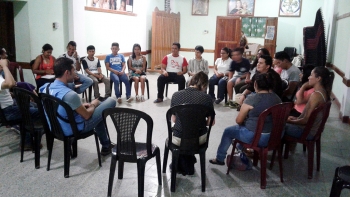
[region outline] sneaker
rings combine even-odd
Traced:
[[[140,99],[139,95],[137,95],[136,94],[135,99],[138,103],[140,100]]]
[[[126,101],[130,103],[130,102],[134,99],[130,96],[126,98]]]
[[[155,100],[154,103],[159,103],[164,102],[162,101],[164,100],[159,98]]]
[[[109,147],[102,147],[100,155],[101,154],[102,156],[106,156],[110,154],[113,147],[113,146],[111,143]]]
[[[119,97],[118,96],[117,101],[120,105],[122,103],[122,99]]]
[[[233,101],[229,101],[231,102],[229,104],[230,108],[235,109],[237,109],[239,105],[239,104]]]
[[[101,96],[97,99],[101,102],[102,102],[106,100],[108,98],[104,97],[101,97]]]
[[[140,97],[141,102],[144,102],[145,100],[144,95],[141,95],[141,99]]]
[[[218,104],[222,102],[223,100],[224,99],[219,98],[215,100],[215,103]]]
[[[228,102],[224,103],[224,107],[229,107],[230,105],[229,106],[230,102],[229,100]]]

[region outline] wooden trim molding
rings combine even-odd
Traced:
[[[345,77],[345,73],[339,69],[339,68],[332,64],[328,62],[327,64],[326,62],[326,67],[330,68],[342,78],[342,80],[343,84],[344,84],[348,87],[350,87],[350,79],[348,79]]]
[[[350,12],[343,14],[339,16],[337,16],[336,20],[340,20],[345,18],[350,17]]]
[[[137,16],[137,14],[129,12],[116,10],[111,10],[107,9],[97,8],[93,7],[85,6],[85,10],[89,11],[102,12],[107,13],[118,14],[132,16]]]
[[[193,52],[196,51],[192,48],[180,48],[180,51],[187,52]],[[216,51],[213,49],[206,49],[205,48],[204,53],[213,53]]]

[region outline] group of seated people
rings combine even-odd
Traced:
[[[201,57],[205,49],[199,45],[195,47],[195,57],[187,62],[186,58],[179,55],[180,43],[172,43],[172,53],[163,58],[161,72],[157,82],[158,88],[158,95],[155,103],[162,102],[165,84],[169,82],[177,82],[179,91],[173,94],[170,107],[186,103],[195,104],[202,104],[213,108],[213,103],[221,103],[226,89],[230,93],[228,103],[232,102],[233,87],[240,85],[239,91],[243,93],[239,101],[240,111],[236,119],[237,125],[231,126],[225,129],[215,159],[210,160],[210,163],[224,165],[224,159],[227,151],[233,139],[238,139],[249,144],[253,139],[258,118],[261,112],[270,107],[283,101],[292,101],[294,92],[298,89],[300,70],[291,63],[288,55],[284,51],[275,53],[274,62],[283,69],[280,76],[272,67],[273,60],[266,49],[260,49],[259,54],[252,66],[243,58],[241,49],[236,49],[232,52],[226,47],[221,50],[221,57],[215,61],[214,74],[209,80],[208,73],[208,62]],[[85,132],[95,128],[102,146],[101,155],[108,155],[111,151],[111,143],[101,116],[103,109],[115,107],[116,101],[110,98],[110,90],[106,92],[106,97],[102,99],[95,91],[95,99],[90,103],[82,103],[79,94],[96,81],[103,81],[108,88],[110,82],[101,72],[101,66],[98,59],[94,57],[95,49],[92,45],[87,47],[88,56],[81,60],[88,77],[76,73],[80,68],[80,58],[75,50],[76,44],[72,40],[67,46],[67,52],[57,59],[51,57],[52,49],[51,45],[44,45],[42,54],[37,57],[33,66],[33,72],[39,76],[39,80],[47,74],[55,74],[55,81],[48,81],[40,87],[40,92],[50,94],[64,101],[76,112],[75,119],[81,132]],[[285,135],[300,137],[312,111],[321,104],[329,101],[334,74],[323,66],[303,68],[302,84],[296,94],[295,108],[288,119],[285,129]],[[117,101],[121,102],[119,87],[120,80],[126,84],[126,95],[127,101],[132,100],[129,79],[125,73],[125,60],[123,55],[119,54],[119,43],[112,43],[112,54],[106,56],[105,62],[107,70],[111,72],[110,78],[115,84],[115,90]],[[0,95],[1,107],[7,118],[18,118],[20,113],[13,101],[8,90],[17,85],[8,68],[8,60],[0,60],[0,72],[4,72],[4,77],[0,75]],[[133,47],[133,53],[128,60],[130,73],[130,77],[136,81],[145,82],[146,59],[141,54],[141,46],[136,43]],[[259,143],[262,147],[267,145],[272,126],[272,119],[265,121],[264,131]],[[67,123],[60,121],[65,135],[71,135],[72,131]],[[175,131],[177,127],[176,120],[174,120],[174,143],[181,138],[181,131]],[[136,99],[143,100],[144,87],[141,83],[141,98],[137,94],[138,86],[135,86],[136,94]],[[77,88],[73,85],[77,79],[84,84]],[[218,85],[218,98],[215,98],[214,85]],[[33,116],[38,116],[38,109],[32,108]],[[184,76],[186,72],[190,76],[187,83]],[[64,112],[60,112],[62,117],[68,117]],[[322,117],[316,117],[316,121],[320,121]],[[309,137],[312,138],[315,133],[311,132]],[[202,134],[207,133],[204,128]],[[209,94],[206,93],[209,85]]]

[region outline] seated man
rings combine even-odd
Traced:
[[[126,98],[127,102],[131,102],[133,99],[131,96],[131,88],[128,77],[125,73],[125,59],[123,55],[122,54],[118,54],[119,48],[119,44],[115,42],[111,45],[112,54],[106,56],[105,61],[106,69],[110,71],[111,72],[110,76],[110,80],[112,80],[114,84],[114,88],[116,97],[117,97],[118,103],[122,103],[121,95],[119,89],[119,85],[122,81],[125,85],[126,89]]]
[[[187,65],[188,65],[187,61],[185,57],[179,54],[180,47],[180,43],[179,43],[174,42],[172,46],[172,53],[165,56],[162,61],[162,65],[161,70],[162,74],[159,76],[157,81],[158,93],[157,98],[154,102],[154,103],[158,103],[163,102],[163,96],[165,84],[169,82],[176,82],[178,85],[178,90],[183,90],[185,87],[185,78],[183,75],[188,72],[187,71]]]
[[[99,99],[100,101],[104,101],[107,96],[108,97],[112,96],[111,95],[110,80],[110,79],[105,76],[102,74],[100,62],[98,58],[94,57],[95,51],[95,46],[91,45],[87,47],[87,51],[88,55],[82,61],[83,67],[88,76],[89,77],[93,80],[94,94],[95,99]],[[104,97],[100,97],[99,88],[99,82],[103,82],[105,86],[105,98]]]
[[[75,74],[76,75],[73,81],[68,84],[68,87],[75,91],[79,94],[84,92],[87,88],[91,86],[93,83],[92,79],[91,79],[86,76],[76,72],[79,71],[80,71],[81,67],[80,60],[80,56],[77,54],[76,49],[76,42],[74,41],[70,41],[67,46],[67,52],[58,57],[63,57],[71,59],[73,62],[73,63]],[[75,83],[73,82],[81,82],[82,84],[80,87],[76,88],[75,87]]]
[[[2,75],[0,75],[0,102],[1,108],[5,116],[8,121],[21,119],[21,114],[20,110],[12,98],[10,92],[9,94],[9,89],[15,86],[16,86],[16,82],[13,77],[9,69],[8,68],[8,60],[6,59],[1,59],[0,62],[0,73],[3,72],[5,77],[4,79]],[[39,113],[37,108],[32,107],[30,108],[31,114],[31,115],[34,121],[40,121],[40,118]],[[24,150],[32,150],[32,145],[30,135],[29,133],[26,134],[25,145]]]
[[[283,86],[284,91],[282,97],[282,101],[285,102],[289,102],[293,101],[294,96],[297,90],[297,89],[299,82],[299,76],[301,72],[298,67],[297,67],[290,62],[290,58],[288,54],[284,51],[280,51],[275,54],[275,62],[277,66],[282,68],[281,79],[282,77],[284,88]]]
[[[116,104],[115,100],[111,98],[107,98],[105,101],[101,102],[97,99],[94,100],[90,103],[86,103],[82,104],[80,98],[77,93],[71,90],[68,86],[68,84],[73,82],[75,77],[75,70],[73,65],[74,63],[71,59],[67,58],[60,58],[56,60],[54,65],[55,81],[52,83],[47,83],[40,88],[40,92],[44,93],[49,92],[49,94],[58,98],[67,103],[75,112],[75,120],[77,124],[78,130],[82,132],[87,132],[93,129],[96,131],[102,146],[101,155],[105,156],[111,153],[111,142],[108,136],[106,128],[103,122],[102,111],[107,108],[113,108]],[[64,135],[68,136],[72,135],[72,132],[70,124],[58,119],[62,126]],[[67,117],[66,111],[61,112],[61,117]]]
[[[204,50],[203,46],[199,45],[198,44],[195,48],[195,57],[189,60],[187,72],[189,76],[186,82],[186,87],[188,87],[191,80],[193,76],[201,71],[203,71],[207,76],[209,72],[208,61],[206,60],[202,57],[202,52],[203,54]]]
[[[227,84],[227,93],[229,98],[227,104],[226,102],[225,106],[229,106],[232,108],[236,108],[236,103],[234,103],[233,98],[233,87],[237,84],[245,80],[246,76],[249,72],[250,66],[249,60],[243,57],[242,49],[241,48],[237,48],[232,51],[232,60],[233,60],[230,65],[229,74],[229,80]]]

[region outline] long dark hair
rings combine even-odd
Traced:
[[[220,50],[224,50],[227,54],[228,52],[228,57],[231,58],[231,51],[232,53],[231,49],[227,48],[229,47],[225,47]]]
[[[260,73],[259,75],[258,73],[255,79],[256,84],[258,89],[261,90],[268,90],[273,89],[273,80],[270,74],[268,73]]]
[[[132,51],[132,58],[135,59],[136,57],[136,55],[134,51],[135,47],[139,47],[141,51],[141,46],[139,44],[135,43],[133,46]]]
[[[318,66],[313,69],[314,72],[316,77],[321,77],[321,84],[324,88],[326,90],[327,96],[327,100],[330,100],[330,96],[331,94],[334,77],[334,73],[329,71],[326,67],[324,67]]]

